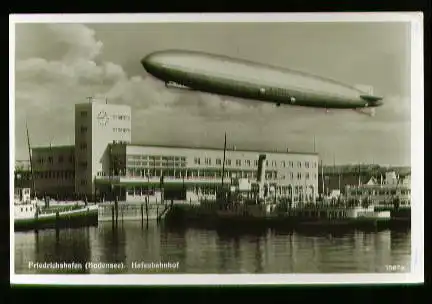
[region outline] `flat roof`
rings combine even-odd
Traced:
[[[30,148],[33,149],[39,149],[43,150],[56,149],[68,149],[75,148],[75,145],[51,145],[53,146],[48,145],[46,146],[35,146]]]
[[[186,149],[207,150],[222,151],[225,149],[218,147],[203,146],[195,147],[197,146],[177,145],[173,145],[151,144],[135,143],[125,144],[128,146],[134,146],[154,148],[171,148]],[[236,148],[235,150],[231,147],[227,147],[227,151],[245,152],[266,153],[292,154],[313,155],[317,156],[320,154],[312,152],[292,151],[280,151],[274,150],[275,151],[268,150],[248,149],[240,148],[242,149]]]

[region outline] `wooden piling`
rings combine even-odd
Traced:
[[[144,206],[145,205],[141,204],[141,223],[143,226],[143,220],[144,216],[143,212],[144,214]]]
[[[118,196],[116,196],[115,199],[115,223],[117,227],[118,221]]]
[[[112,225],[114,226],[115,217],[114,213],[115,215],[114,206],[111,207],[112,215]]]
[[[148,219],[149,221],[148,216],[148,201],[146,201],[146,221],[148,225]]]
[[[55,223],[56,228],[58,228],[59,224],[59,213],[57,210],[56,214]]]

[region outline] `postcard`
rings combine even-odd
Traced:
[[[292,284],[423,283],[423,16],[413,13],[218,14],[10,15],[10,182],[11,276],[11,284],[132,285]]]

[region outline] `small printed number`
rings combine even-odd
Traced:
[[[387,272],[388,271],[393,272],[404,271],[404,268],[406,268],[402,265],[397,264],[393,265],[386,265],[385,267]]]

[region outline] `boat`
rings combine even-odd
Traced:
[[[31,192],[30,188],[16,188],[14,195],[14,230],[18,231],[35,230],[51,228],[61,228],[83,226],[90,226],[98,224],[98,205],[94,205],[80,206],[82,205],[57,206],[53,206],[46,208],[38,206],[39,200],[31,198]]]
[[[167,220],[187,223],[198,222],[220,226],[228,227],[241,226],[252,226],[256,227],[260,226],[268,228],[317,228],[321,229],[326,228],[383,228],[389,226],[391,218],[391,214],[389,210],[376,211],[373,205],[367,206],[349,206],[340,204],[338,205],[318,203],[299,203],[295,205],[289,205],[287,202],[270,199],[261,201],[255,198],[246,200],[238,196],[234,192],[229,195],[222,195],[218,200],[214,201],[201,202],[199,206],[187,205],[177,205],[172,208],[167,216]]]

